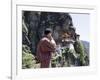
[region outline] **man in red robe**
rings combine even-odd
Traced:
[[[53,38],[52,37],[52,33],[51,29],[47,28],[49,29],[46,29],[44,33],[45,35],[40,41],[38,44],[37,49],[37,58],[40,62],[41,63],[40,67],[43,68],[49,68],[50,61],[52,53],[53,52],[55,51],[56,45],[56,44]]]

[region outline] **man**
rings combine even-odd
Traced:
[[[37,57],[41,64],[40,67],[43,68],[48,68],[49,66],[52,53],[53,52],[54,52],[56,48],[56,44],[52,36],[52,32],[51,29],[47,28],[44,33],[45,36],[42,38],[38,44],[37,49]]]

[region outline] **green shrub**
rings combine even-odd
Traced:
[[[24,45],[23,44],[22,53],[22,67],[23,69],[27,68],[31,68],[33,65],[33,55],[31,53],[31,51],[30,51],[28,46]]]

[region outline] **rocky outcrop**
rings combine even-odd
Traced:
[[[53,33],[53,36],[56,41],[60,41],[63,33],[67,32],[69,28],[69,27],[73,26],[72,20],[71,16],[67,13],[62,13],[46,12],[41,12],[27,11],[23,11],[23,22],[22,26],[23,30],[23,44],[25,44],[29,46],[30,46],[32,53],[35,54],[38,41],[39,41],[44,34],[44,30],[47,28],[51,28]]]

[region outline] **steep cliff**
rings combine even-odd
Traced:
[[[43,35],[44,30],[47,28],[51,28],[53,32],[53,36],[56,41],[59,41],[63,32],[67,32],[69,27],[73,26],[72,20],[71,16],[67,13],[63,13],[47,12],[41,12],[27,11],[23,11],[23,19],[22,17],[23,21],[22,27],[23,29],[23,34],[22,32],[23,36],[23,44],[24,44],[28,45],[31,49],[32,53],[35,54],[38,41],[40,40]]]

